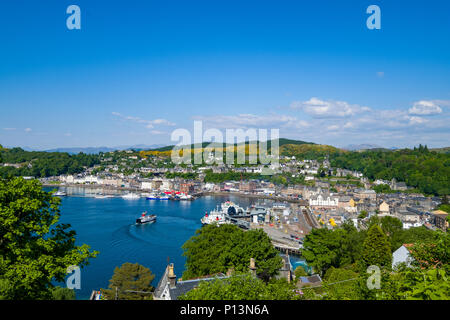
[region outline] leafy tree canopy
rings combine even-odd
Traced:
[[[295,287],[292,283],[290,284],[284,279],[272,280],[268,283],[266,283],[260,279],[254,277],[250,274],[236,274],[226,279],[219,279],[206,282],[207,281],[201,282],[198,288],[193,289],[183,296],[179,297],[180,300],[291,300],[296,298]]]
[[[145,300],[153,298],[150,293],[153,289],[151,284],[155,277],[149,269],[137,263],[134,264],[126,262],[120,267],[115,268],[113,276],[109,281],[110,283],[108,287],[110,289],[102,289],[103,296],[108,300],[112,300],[116,299],[116,292],[118,300]]]
[[[233,225],[226,224],[218,226],[214,223],[203,227],[197,231],[195,236],[188,240],[182,247],[184,251],[183,255],[186,256],[186,269],[183,275],[183,279],[188,279],[221,272],[226,273],[230,268],[237,272],[242,271],[247,271],[249,267],[250,258],[254,258],[256,263],[257,270],[257,274],[262,277],[268,278],[276,274],[281,265],[281,258],[278,254],[277,250],[272,246],[270,239],[262,229],[254,230],[244,231]]]
[[[59,209],[60,199],[42,190],[42,186],[37,180],[25,180],[21,178],[14,178],[10,180],[0,180],[0,297],[7,299],[52,299],[52,281],[62,282],[66,275],[67,268],[72,265],[83,267],[88,263],[88,259],[96,256],[98,252],[91,252],[86,244],[79,246],[75,245],[75,231],[71,230],[69,224],[59,224]]]

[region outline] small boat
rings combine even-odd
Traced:
[[[67,196],[67,193],[63,191],[58,190],[54,195],[57,196]]]
[[[192,200],[192,196],[187,194],[182,194],[179,196],[179,200],[187,201]]]
[[[128,193],[122,196],[123,199],[132,200],[140,199],[140,196],[136,194],[132,193]]]
[[[94,198],[99,199],[113,198],[115,196],[111,195],[97,194],[94,196]]]
[[[152,194],[146,197],[147,200],[169,200],[169,196],[163,193],[164,194],[158,195]]]
[[[136,224],[141,224],[152,223],[156,221],[156,215],[153,214],[147,215],[146,216],[147,212],[143,212],[141,216],[137,219],[136,220]]]

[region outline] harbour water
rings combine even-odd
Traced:
[[[77,245],[88,244],[92,249],[100,252],[96,258],[90,260],[90,264],[81,269],[81,289],[75,291],[77,299],[88,299],[92,291],[107,288],[116,266],[121,266],[124,262],[138,263],[149,268],[156,277],[151,285],[156,286],[169,260],[174,263],[177,277],[181,277],[184,270],[185,259],[182,255],[183,251],[181,247],[201,226],[200,219],[204,214],[227,200],[233,201],[245,208],[259,201],[258,199],[232,196],[205,196],[193,201],[146,200],[144,197],[136,200],[127,200],[119,197],[111,198],[97,199],[91,196],[96,191],[80,188],[63,188],[70,195],[62,198],[60,223],[69,223],[76,232]],[[154,224],[142,225],[135,225],[135,220],[144,211],[157,215],[157,220]],[[302,264],[301,261],[294,260],[292,265]]]
[[[90,264],[81,269],[81,289],[76,291],[77,299],[88,299],[92,291],[107,288],[115,267],[120,266],[125,262],[138,263],[147,267],[156,275],[152,285],[156,286],[169,260],[174,263],[177,277],[181,277],[184,270],[185,259],[182,255],[183,251],[180,247],[201,227],[200,219],[204,214],[226,200],[232,200],[246,207],[257,201],[256,199],[214,196],[207,196],[191,201],[177,201],[147,200],[143,198],[136,200],[126,200],[119,197],[113,198],[98,199],[91,197],[92,190],[77,188],[76,190],[64,189],[70,196],[62,197],[60,223],[69,223],[76,232],[77,244],[88,244],[92,249],[100,252],[96,258],[90,260]],[[154,224],[142,225],[135,225],[135,220],[144,211],[157,215],[157,220]]]

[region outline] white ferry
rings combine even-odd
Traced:
[[[215,210],[213,210],[208,214],[207,212],[204,217],[201,218],[201,221],[202,225],[212,224],[213,223],[217,223],[218,225],[230,223],[227,219],[227,217],[228,215]]]
[[[143,212],[141,216],[137,219],[136,220],[136,224],[141,224],[152,223],[156,221],[156,215],[152,214],[151,215],[147,215],[146,216],[147,212]]]

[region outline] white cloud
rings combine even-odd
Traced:
[[[146,128],[150,129],[154,128],[155,125],[162,125],[173,126],[176,124],[165,119],[146,120],[138,117],[130,116],[125,116],[117,112],[112,112],[112,116],[113,115],[127,121],[130,121],[138,123],[145,125]]]
[[[349,103],[344,101],[340,101],[330,100],[326,101],[313,97],[307,101],[295,101],[291,103],[291,109],[298,109],[302,110],[313,117],[318,118],[336,118],[353,116],[365,112],[372,110],[367,107]]]
[[[17,129],[15,128],[3,128],[3,130],[8,131],[13,131]]]
[[[376,74],[379,78],[383,78],[385,73],[382,71],[378,71],[380,72],[376,72]]]
[[[32,129],[31,128],[27,128],[23,130],[28,133],[32,131]]]
[[[430,100],[422,100],[420,101],[414,102],[413,106],[408,110],[409,114],[416,115],[429,115],[438,114],[442,113],[442,108],[438,105],[436,101]],[[444,103],[440,102],[445,105],[445,100]]]
[[[257,128],[265,128],[269,127],[274,128],[283,126],[301,128],[309,125],[306,121],[300,120],[293,116],[273,114],[267,115],[241,114],[236,115],[198,116],[193,117],[194,120],[202,120],[209,126],[220,128],[227,128],[231,129],[238,128],[246,128],[250,127]]]
[[[337,125],[329,125],[328,127],[327,125],[327,130],[331,131],[335,131],[339,129],[339,126]]]

